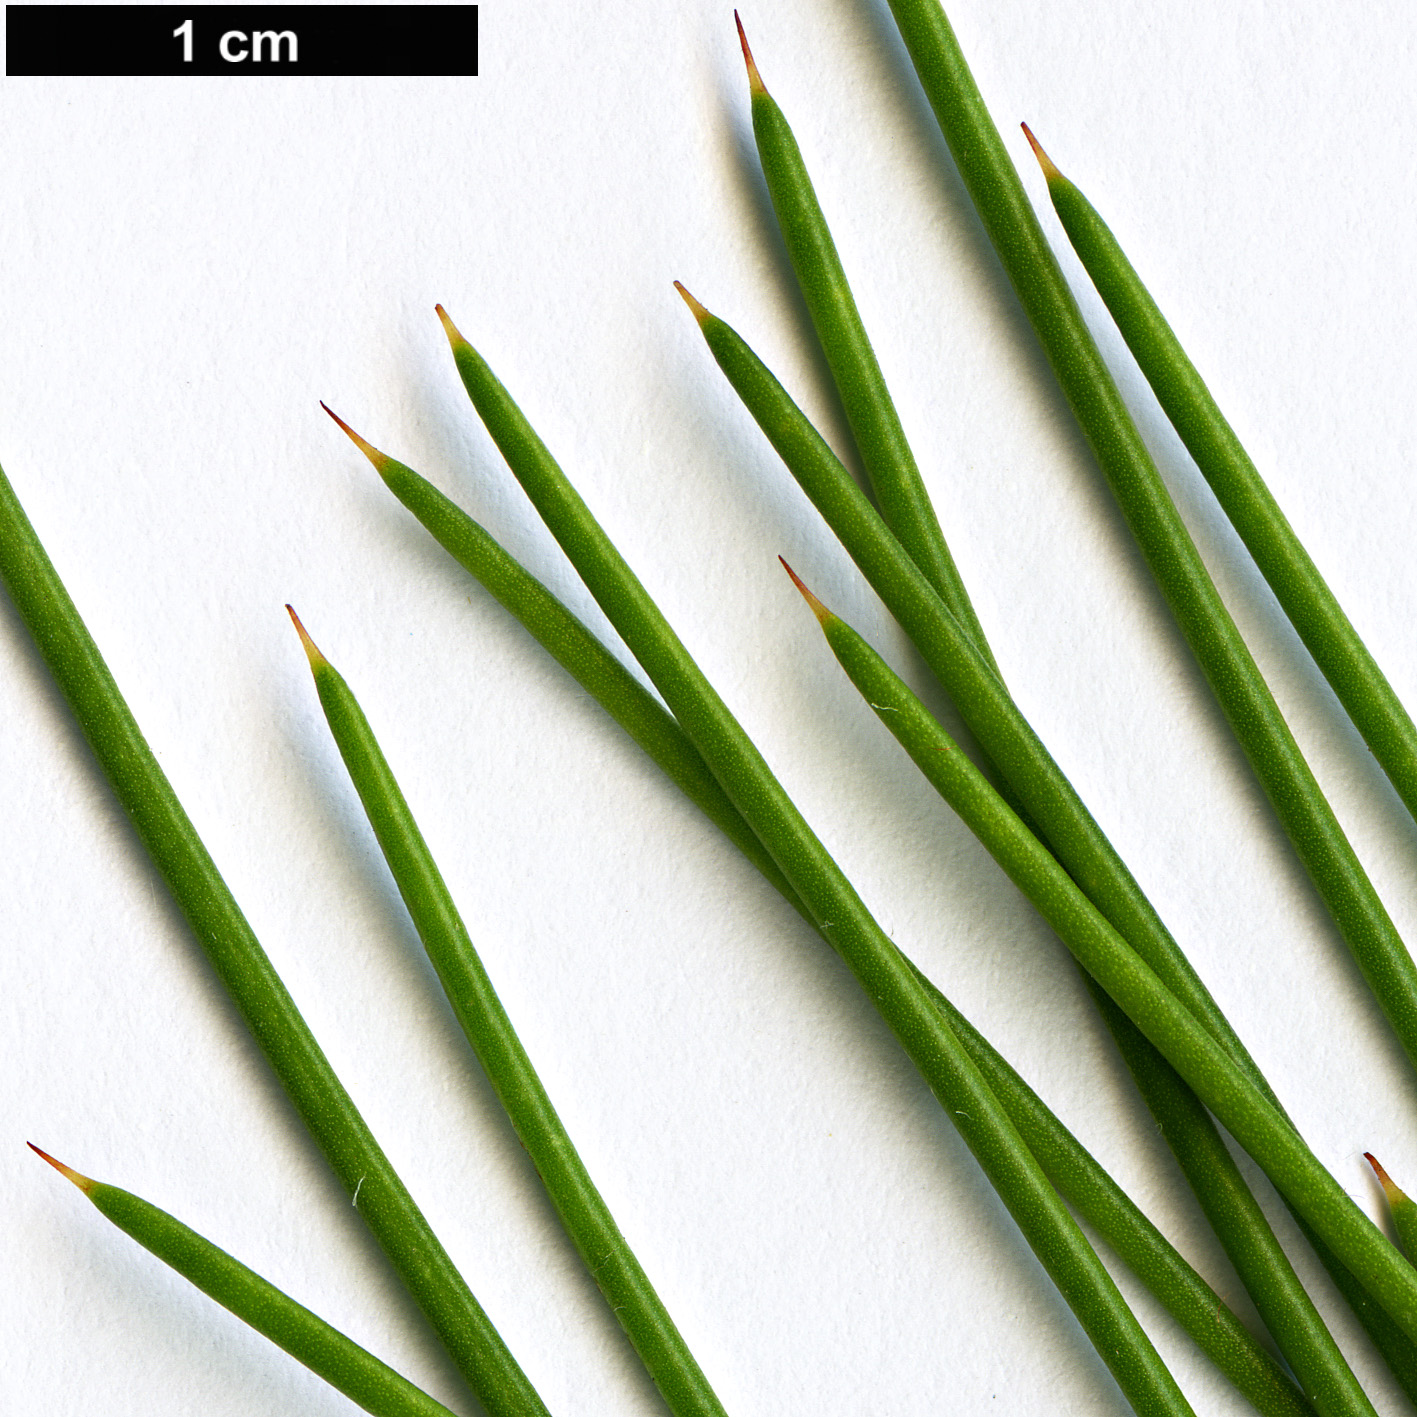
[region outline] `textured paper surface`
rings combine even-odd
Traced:
[[[431,544],[317,407],[319,398],[461,502],[598,629],[605,627],[466,405],[432,308],[440,300],[512,390],[882,922],[1057,1108],[1229,1299],[1237,1290],[1101,1031],[1063,951],[857,701],[775,561],[779,552],[938,706],[923,668],[727,390],[670,283],[677,278],[742,331],[839,447],[850,446],[766,205],[729,6],[642,0],[614,6],[484,4],[477,80],[7,80],[0,87],[0,457],[166,770],[334,1065],[553,1412],[578,1417],[663,1410],[565,1239],[451,1020],[328,739],[283,603],[289,600],[361,698],[508,1006],[587,1163],[732,1413],[1122,1413],[1125,1404],[923,1085],[844,969],[513,622]],[[962,191],[882,3],[776,0],[743,12],[764,78],[792,120],[953,548],[1011,685],[1337,1177],[1376,1215],[1362,1150],[1417,1182],[1414,1080],[1298,867],[1144,570]],[[343,1413],[349,1405],[140,1253],[23,1149],[25,1139],[181,1215],[461,1411],[475,1409],[294,1117],[133,838],[14,613],[0,605],[1,920],[0,1383],[7,1404],[125,1415]],[[1045,192],[1016,124],[1024,117],[1113,225],[1400,694],[1417,701],[1412,630],[1413,16],[1397,5],[1118,4],[956,0],[950,14],[1034,200]],[[1177,500],[1400,929],[1414,929],[1417,834],[1278,612],[1087,291],[1078,287]],[[1200,1412],[1244,1409],[1144,1295],[1137,1306]]]

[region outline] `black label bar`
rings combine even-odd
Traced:
[[[7,76],[61,76],[84,77],[197,75],[262,76],[475,76],[477,72],[477,4],[433,5],[8,5],[6,9]]]

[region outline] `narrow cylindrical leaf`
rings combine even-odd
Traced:
[[[977,211],[1159,587],[1310,878],[1334,919],[1410,1059],[1417,1067],[1417,969],[1310,770],[1219,594],[1138,432],[1062,274],[937,0],[888,0],[905,43]]]
[[[1019,820],[903,682],[853,629],[827,610],[814,606],[832,649],[868,703],[925,774],[1038,909],[1083,966],[1143,1032],[1292,1203],[1411,1338],[1417,1338],[1417,1274],[1312,1154],[1292,1125],[1097,910],[1054,857]]]
[[[1045,172],[1051,200],[1071,243],[1167,415],[1309,651],[1409,810],[1417,816],[1417,728],[1328,586],[1160,310],[1106,224],[1082,192],[1057,169],[1023,125]]]
[[[1022,1133],[1049,1178],[1074,1208],[1103,1238],[1258,1411],[1266,1414],[1310,1412],[1314,1409],[1275,1360],[1240,1321],[1022,1079],[924,975],[918,976]],[[1098,1003],[1115,1035],[1121,1025],[1136,1030],[1104,993]],[[1167,1066],[1153,1047],[1138,1032],[1137,1037],[1163,1067]]]
[[[356,1206],[408,1289],[492,1417],[533,1417],[547,1410],[432,1231],[333,1070],[239,908],[153,754],[5,476],[0,471],[0,577],[62,691],[109,782],[206,955],[305,1124]]]
[[[1410,1259],[1417,1255],[1417,1204],[1396,1185],[1386,1171],[1371,1153],[1364,1153],[1379,1181],[1385,1196],[1401,1248]]]
[[[732,328],[681,289],[717,362],[798,483],[920,651],[984,749],[1026,805],[1041,836],[1110,922],[1228,1052],[1276,1108],[1277,1099],[1218,1006],[1067,778],[931,587],[861,492],[857,484],[776,379]],[[1405,1390],[1417,1402],[1417,1345],[1393,1325],[1300,1217],[1301,1227]]]
[[[804,820],[789,797],[491,370],[442,314],[459,371],[479,415],[537,510],[698,751],[867,993],[941,1102],[1133,1405],[1140,1412],[1187,1412],[1189,1407],[1118,1291],[991,1091],[909,967]]]
[[[792,265],[884,520],[996,672],[997,666],[948,546],[870,341],[793,132],[780,108],[763,84],[740,21],[738,28],[750,82],[753,131],[766,185]]]
[[[764,176],[793,269],[824,352],[884,520],[996,675],[998,666],[946,543],[867,334],[797,143],[784,114],[763,83],[740,22],[738,28],[750,81],[753,129]],[[1113,1006],[1099,1002],[1103,1016],[1203,1209],[1273,1336],[1308,1392],[1324,1394],[1320,1411],[1365,1411],[1367,1406],[1342,1356],[1299,1281],[1208,1115],[1183,1082]],[[1024,811],[1005,786],[1004,794],[1016,811]],[[986,756],[980,766],[989,774],[994,767]]]
[[[1316,1410],[1323,1414],[1373,1414],[1372,1405],[1287,1257],[1212,1118],[1195,1092],[1096,982],[1085,973],[1086,982],[1151,1113],[1265,1325]]]
[[[365,715],[342,677],[318,650],[290,610],[311,665],[319,698],[334,738],[403,899],[459,1023],[531,1159],[566,1230],[675,1417],[724,1417],[724,1410],[583,1165],[499,999]]]
[[[326,411],[366,455],[386,485],[456,561],[472,574],[611,715],[658,765],[780,891],[792,895],[784,877],[663,704],[637,680],[600,640],[481,526],[411,468],[373,447],[327,407]]]
[[[1417,968],[1323,794],[1243,640],[1223,605],[1150,460],[1112,478],[1114,490],[1143,552],[1287,834],[1414,1066],[1417,1062]],[[1163,406],[1300,632],[1371,746],[1384,748],[1383,765],[1411,807],[1417,799],[1417,731],[1332,596],[1111,234],[1081,193],[1047,160],[1045,168],[1050,194],[1066,230]]]
[[[1373,1414],[1370,1404],[1284,1252],[1209,1115],[1193,1090],[1089,974],[1083,973],[1089,989],[1147,1105],[1156,1120],[1214,1230],[1270,1332],[1316,1409],[1323,1414]],[[861,676],[870,673],[873,682],[890,683],[890,671],[849,628],[834,628],[835,618],[783,560],[782,564],[822,625],[838,655],[864,694]],[[928,712],[915,700],[913,717]]]
[[[788,468],[892,614],[904,628],[986,752],[1019,795],[1052,850],[1075,877],[1086,881],[1089,895],[1112,924],[1230,1052],[1253,1070],[1240,1040],[1066,776],[967,635],[870,504],[856,482],[774,376],[735,330],[684,292],[714,358]]]
[[[252,1270],[166,1212],[127,1191],[84,1177],[30,1143],[31,1149],[72,1181],[107,1219],[230,1312],[278,1346],[368,1412],[379,1417],[455,1417],[448,1408]]]
[[[1277,1417],[1294,1417],[1312,1410],[1273,1358],[990,1044],[917,968],[917,976],[968,1052],[1051,1181],[1259,1411]],[[729,837],[809,924],[812,917],[670,715],[578,620],[475,522],[413,470],[374,449],[342,424],[369,457],[390,489],[444,547],[536,637],[660,767]]]

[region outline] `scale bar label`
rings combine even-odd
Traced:
[[[8,77],[234,76],[475,76],[477,72],[477,5],[85,5],[8,4],[5,8]]]

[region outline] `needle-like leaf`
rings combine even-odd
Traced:
[[[764,177],[791,262],[874,489],[882,518],[996,675],[998,666],[948,548],[865,330],[799,147],[783,112],[764,86],[740,20],[738,30],[750,81],[753,128]],[[1210,1117],[1184,1083],[1102,992],[1092,987],[1093,997],[1179,1165],[1272,1335],[1307,1392],[1320,1395],[1320,1411],[1369,1413],[1370,1409],[1338,1347],[1299,1280]],[[1016,811],[1024,812],[986,756],[980,764]]]
[[[968,1052],[1055,1187],[1095,1229],[1260,1412],[1289,1417],[1312,1410],[1269,1354],[992,1046],[916,968],[917,976]],[[341,423],[395,494],[447,550],[510,611],[733,842],[815,929],[810,913],[719,786],[675,721],[594,635],[468,516],[413,470],[377,450]],[[1130,1029],[1130,1022],[1103,996],[1105,1005]]]
[[[1327,585],[1160,310],[1106,224],[1082,192],[1055,167],[1025,123],[1024,130],[1043,169],[1053,205],[1073,247],[1167,415],[1309,651],[1410,811],[1417,816],[1417,728]]]
[[[1417,1253],[1417,1204],[1400,1189],[1373,1155],[1365,1152],[1365,1156],[1377,1177],[1383,1190],[1401,1247],[1410,1260]]]
[[[680,287],[718,364],[787,467],[867,579],[913,641],[982,746],[1022,800],[1045,842],[1110,922],[1231,1055],[1275,1107],[1278,1102],[1247,1050],[1082,800],[975,647],[805,415],[739,335]],[[1406,1391],[1417,1401],[1417,1344],[1406,1337],[1343,1268],[1320,1238],[1306,1227],[1306,1236]]]
[[[982,746],[1024,802],[1051,849],[1076,878],[1087,881],[1089,895],[1115,927],[1235,1056],[1253,1068],[1239,1039],[1082,800],[973,643],[865,497],[858,485],[774,376],[728,323],[711,313],[680,288],[717,363],[788,468],[892,614],[904,628]]]
[[[1105,1270],[973,1063],[918,980],[804,820],[767,765],[490,369],[443,314],[454,357],[470,398],[519,482],[602,608],[663,697],[682,728],[865,990],[938,1098],[1133,1405],[1140,1412],[1188,1412],[1189,1407]]]
[[[360,1213],[459,1368],[492,1417],[535,1417],[547,1410],[426,1221],[333,1070],[231,894],[151,750],[5,476],[0,471],[0,577],[60,687],[111,786],[206,955],[302,1119]]]
[[[897,24],[974,205],[1149,567],[1297,854],[1352,952],[1410,1059],[1417,1067],[1417,968],[1336,819],[1218,592],[1152,460],[1086,325],[937,0],[889,0]]]
[[[750,83],[753,131],[764,177],[788,254],[884,520],[997,673],[997,667],[948,546],[863,323],[796,139],[781,109],[763,84],[740,20],[734,12]]]
[[[1319,1413],[1373,1414],[1371,1405],[1288,1260],[1212,1120],[1193,1090],[1090,975],[1085,975],[1089,988],[1144,1098],[1264,1322]],[[833,625],[835,618],[783,560],[785,569],[812,609],[853,680],[870,672],[873,682],[887,682],[884,661],[872,661],[864,644]],[[926,712],[916,700],[913,716]]]
[[[1042,914],[1079,961],[1152,1042],[1296,1208],[1409,1336],[1417,1339],[1417,1274],[1312,1154],[1292,1125],[1107,921],[1047,849],[1040,844],[908,688],[853,629],[818,603],[814,608],[832,650],[864,698],[925,774]]]
[[[1222,603],[1149,457],[1107,470],[1118,501],[1229,722],[1303,863],[1414,1066],[1417,1062],[1417,967],[1339,825],[1252,657]],[[1412,724],[1330,594],[1135,274],[1086,199],[1047,161],[1030,134],[1064,225],[1168,413],[1205,472],[1251,549],[1293,618],[1306,626],[1305,642],[1325,654],[1325,671],[1345,684],[1364,721],[1358,725],[1394,750],[1398,777],[1417,772],[1417,762],[1407,759],[1417,740]],[[1082,410],[1104,397],[1096,390]]]
[[[564,1227],[675,1417],[725,1417],[723,1408],[587,1172],[504,1009],[364,713],[341,675],[315,646],[292,608],[287,607],[309,659],[320,701],[332,733],[402,897],[464,1033],[537,1170]]]
[[[122,1189],[87,1178],[30,1143],[31,1149],[77,1186],[109,1221],[217,1302],[371,1414],[381,1417],[454,1417],[450,1410],[383,1362],[223,1250],[156,1206]]]

